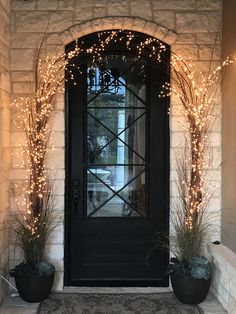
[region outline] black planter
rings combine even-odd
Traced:
[[[189,275],[184,275],[181,273],[174,273],[172,274],[171,275],[171,282],[173,290],[173,291],[176,296],[182,303],[189,304],[198,304],[202,302],[206,297],[210,288],[211,278],[207,279],[209,280],[203,279],[195,279],[193,278]]]
[[[26,276],[19,276],[15,275],[15,280],[18,291],[23,300],[33,303],[40,302],[47,298],[49,295],[53,284],[54,278],[54,272],[53,274],[49,276],[45,275],[40,275],[34,274]]]

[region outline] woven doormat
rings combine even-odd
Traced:
[[[169,293],[151,294],[110,294],[101,293],[97,294],[87,293],[54,293],[50,295],[51,296],[40,304],[38,313],[43,314],[121,314],[198,314],[200,313],[196,305],[185,305],[178,301],[174,295]]]

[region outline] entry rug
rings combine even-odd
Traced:
[[[178,301],[175,296],[169,293],[151,294],[107,294],[103,293],[99,294],[77,293],[52,293],[49,298],[42,302],[40,305],[38,313],[43,314],[121,314],[199,314],[197,306],[185,305]]]

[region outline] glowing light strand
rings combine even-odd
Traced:
[[[39,237],[39,232],[41,221],[40,217],[49,186],[49,178],[46,166],[46,160],[49,153],[54,148],[50,141],[50,137],[52,132],[50,122],[55,110],[55,103],[57,95],[64,91],[64,84],[65,80],[70,82],[76,85],[75,76],[75,71],[80,72],[80,68],[72,61],[78,56],[84,54],[90,54],[94,63],[98,62],[107,46],[114,42],[119,41],[124,42],[128,50],[132,49],[137,52],[137,57],[140,58],[143,51],[160,62],[162,53],[167,49],[161,42],[156,39],[147,37],[143,42],[136,43],[134,34],[130,32],[119,31],[109,31],[101,32],[98,36],[99,42],[88,48],[83,48],[83,42],[79,45],[77,40],[73,50],[66,53],[58,53],[51,57],[46,56],[44,63],[39,57],[36,61],[35,68],[35,88],[29,95],[13,101],[13,106],[17,112],[17,116],[14,122],[17,127],[24,131],[25,140],[19,144],[23,149],[21,153],[22,160],[26,156],[26,161],[23,160],[21,167],[27,166],[27,176],[22,197],[16,200],[18,206],[24,210],[24,218],[26,227],[33,238]]]
[[[234,58],[228,57],[222,64],[212,71],[203,72],[195,71],[195,66],[191,61],[186,61],[180,56],[172,54],[171,67],[173,86],[168,83],[164,83],[159,98],[173,96],[180,100],[179,112],[181,117],[180,122],[185,132],[185,148],[183,153],[177,160],[178,188],[182,205],[185,209],[185,223],[187,228],[192,229],[194,224],[198,218],[203,216],[198,214],[204,212],[211,195],[207,186],[207,171],[211,163],[210,140],[210,135],[215,119],[214,111],[218,101],[216,97],[221,85],[221,74],[225,67],[235,62]]]

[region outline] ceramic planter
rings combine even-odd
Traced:
[[[203,278],[201,279],[195,279],[193,278],[189,275],[185,275],[181,273],[172,273],[170,277],[173,290],[173,291],[176,296],[182,303],[189,304],[198,304],[202,302],[206,297],[210,288],[211,278],[207,279],[207,280]]]
[[[54,272],[53,274],[49,276],[45,275],[39,275],[37,274],[21,276],[16,275],[15,278],[16,286],[20,295],[22,299],[28,302],[34,303],[43,301],[45,299],[49,296],[53,284],[54,278]]]

